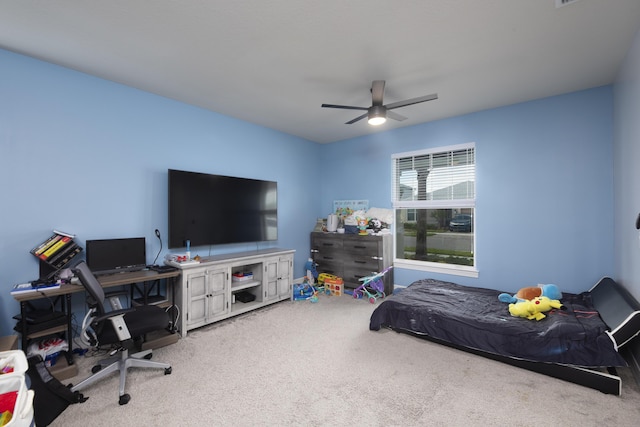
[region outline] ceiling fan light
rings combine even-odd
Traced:
[[[368,123],[371,125],[376,126],[380,125],[386,122],[386,118],[384,117],[374,116],[376,117],[371,117],[368,119]]]
[[[369,109],[368,114],[368,122],[370,125],[377,126],[382,124],[386,122],[386,111],[382,108],[378,106],[374,106]]]

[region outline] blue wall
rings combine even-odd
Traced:
[[[640,115],[640,32],[638,32],[622,66],[614,87],[614,146],[615,230],[615,278],[640,301],[640,252],[639,231],[635,229],[635,221],[640,212],[640,169],[637,164],[640,157],[640,123],[637,119]],[[636,375],[640,370],[640,340],[636,339],[631,345],[633,357],[627,360],[635,369]]]
[[[478,280],[397,269],[396,283],[406,285],[416,279],[431,276],[477,286],[488,286],[511,291],[537,283],[555,283],[567,291],[584,291],[603,275],[613,275],[613,241],[612,88],[604,87],[324,145],[308,141],[9,52],[0,50],[0,198],[0,334],[10,333],[19,306],[9,294],[11,285],[37,277],[39,267],[28,251],[56,228],[76,233],[79,242],[94,238],[146,236],[149,263],[159,248],[153,229],[167,235],[166,169],[173,168],[273,180],[279,185],[279,242],[258,247],[276,246],[296,249],[295,277],[301,276],[309,248],[309,235],[317,217],[329,214],[334,199],[368,199],[371,206],[390,208],[390,157],[392,153],[475,141],[477,149],[477,256]],[[256,245],[214,246],[211,254],[256,249]],[[210,248],[193,248],[192,253],[210,254]],[[73,306],[83,307],[79,294]]]
[[[163,234],[166,253],[167,221],[167,169],[171,168],[278,181],[279,241],[248,245],[230,245],[192,249],[192,254],[204,255],[271,247],[293,248],[297,250],[295,276],[303,276],[303,266],[309,252],[309,231],[313,228],[319,208],[312,191],[319,181],[313,162],[301,161],[318,157],[321,146],[315,143],[29,58],[0,49],[0,199],[0,335],[8,334],[13,326],[12,315],[19,313],[19,305],[8,292],[13,284],[34,279],[38,276],[38,263],[28,251],[50,235],[53,228],[74,233],[82,247],[86,239],[146,236],[147,240],[147,257],[150,264],[160,248],[154,231],[157,227]],[[74,307],[83,307],[81,294],[74,301]]]
[[[394,282],[405,285],[426,276],[472,285],[512,291],[539,283],[556,283],[562,290],[578,292],[585,291],[604,275],[613,275],[612,87],[608,86],[476,113],[331,144],[322,150],[323,164],[330,164],[332,173],[323,173],[322,209],[329,211],[333,198],[369,199],[372,206],[391,208],[391,153],[471,142],[476,142],[477,161],[476,260],[480,276],[476,279],[396,269]]]
[[[628,53],[615,85],[614,96],[614,153],[615,189],[615,234],[616,242],[615,247],[616,279],[626,287],[640,301],[640,250],[639,231],[635,229],[635,221],[640,212],[640,169],[637,164],[640,157],[640,99],[640,32],[638,32]],[[640,349],[638,353],[640,361]]]

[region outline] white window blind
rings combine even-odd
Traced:
[[[434,150],[428,150],[406,153],[400,153],[392,156],[392,200],[394,208],[428,207],[437,207],[453,205],[463,207],[475,207],[475,147],[473,143]]]

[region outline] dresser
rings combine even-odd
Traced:
[[[358,279],[380,272],[393,264],[393,238],[391,234],[377,236],[373,235],[362,236],[355,234],[343,234],[323,232],[311,232],[311,257],[317,264],[317,273],[329,273],[342,278],[346,288],[356,288],[362,283]],[[390,295],[393,291],[393,268],[384,275],[384,293]]]

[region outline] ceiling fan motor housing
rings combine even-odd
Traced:
[[[368,119],[369,123],[374,125],[377,124],[383,124],[386,120],[386,108],[381,105],[374,105],[368,109]]]
[[[386,122],[387,117],[397,121],[405,121],[407,118],[390,110],[423,102],[433,100],[438,98],[437,94],[428,95],[388,104],[384,106],[383,101],[385,82],[384,80],[376,80],[372,82],[371,92],[372,96],[372,103],[371,107],[365,107],[330,104],[322,104],[321,107],[326,108],[333,108],[355,110],[366,110],[367,112],[345,123],[346,124],[352,124],[361,120],[367,117],[369,125],[380,125]]]

